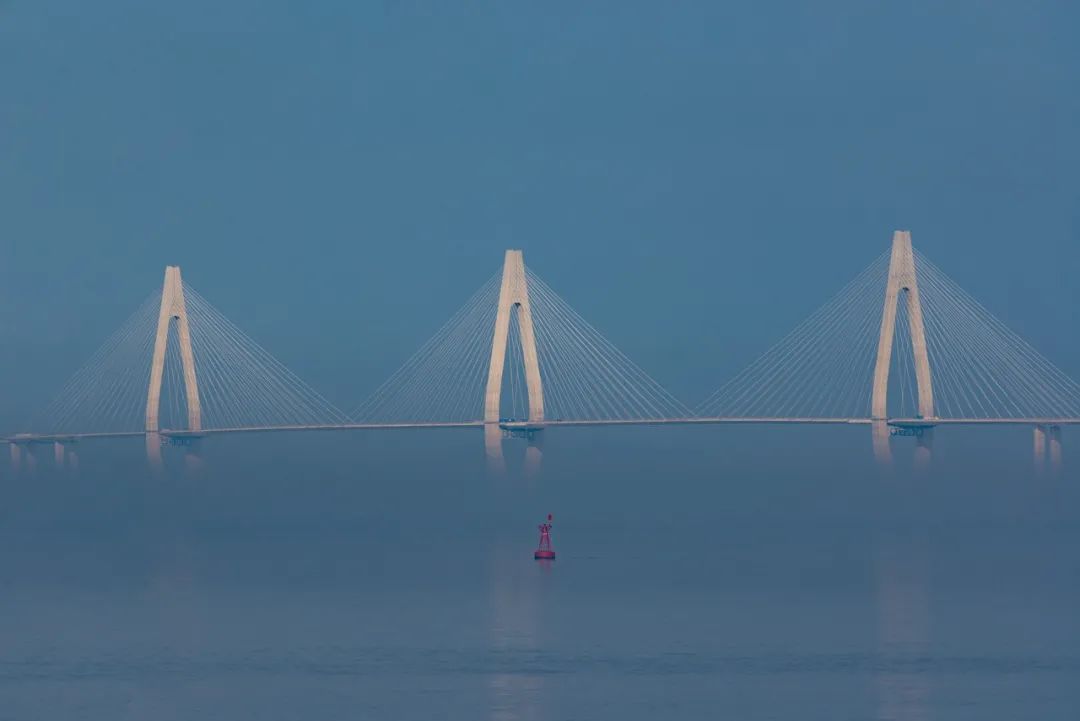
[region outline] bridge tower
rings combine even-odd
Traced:
[[[528,424],[542,424],[544,420],[544,400],[528,286],[522,250],[506,250],[496,316],[484,405],[485,445],[489,459],[496,466],[501,466],[502,460],[500,418],[501,394],[511,316],[512,311],[517,313],[529,407]],[[540,452],[530,447],[529,453],[534,456]]]
[[[931,369],[928,355],[922,311],[910,231],[894,231],[873,382],[871,407],[874,452],[880,461],[890,460],[887,396],[898,304],[901,300],[906,304],[916,377],[919,418],[930,419],[935,418]],[[929,456],[931,428],[926,427],[919,439],[916,461],[926,461]]]
[[[145,427],[147,435],[147,450],[152,462],[160,463],[161,456],[159,430],[160,398],[166,352],[171,324],[175,321],[185,388],[188,426],[187,431],[201,431],[201,407],[188,317],[180,268],[176,266],[166,266],[146,404]]]

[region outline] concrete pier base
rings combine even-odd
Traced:
[[[54,455],[54,462],[58,468],[63,468],[65,464],[65,449],[63,444],[59,441],[54,441],[53,445]]]

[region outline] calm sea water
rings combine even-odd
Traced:
[[[1004,439],[1018,449],[993,458],[957,441],[935,472],[874,474],[862,439],[825,437],[784,454],[762,454],[762,445],[711,436],[649,438],[601,435],[547,443],[542,473],[530,478],[514,465],[504,479],[484,476],[473,441],[371,440],[340,452],[328,440],[255,448],[206,448],[203,472],[152,477],[140,468],[137,449],[83,450],[79,474],[59,473],[41,461],[35,475],[6,476],[0,535],[0,719],[897,719],[1074,719],[1080,717],[1080,562],[1076,480],[1027,474],[1026,436]],[[534,563],[535,523],[555,512],[555,563]]]

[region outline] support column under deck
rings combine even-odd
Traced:
[[[9,442],[11,465],[13,474],[18,474],[22,468],[22,447],[17,443]]]
[[[1033,458],[1035,470],[1040,473],[1045,469],[1046,453],[1046,449],[1047,445],[1046,440],[1046,430],[1044,426],[1036,425],[1033,429]]]

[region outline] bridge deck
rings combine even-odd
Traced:
[[[685,417],[617,420],[548,420],[541,423],[530,423],[522,421],[501,421],[499,427],[509,430],[537,430],[562,427],[695,425],[869,425],[875,422],[872,418],[835,418],[831,417],[809,418],[785,417]],[[164,429],[158,432],[161,436],[183,438],[236,434],[314,431],[457,429],[483,428],[486,424],[482,421],[457,422],[365,423],[325,425],[259,426],[205,429],[198,431]],[[970,426],[1014,425],[1032,426],[1080,425],[1080,418],[893,418],[884,420],[888,425],[898,427]],[[0,439],[0,443],[43,443],[142,437],[149,434],[144,431],[121,431],[53,434],[24,433]]]

